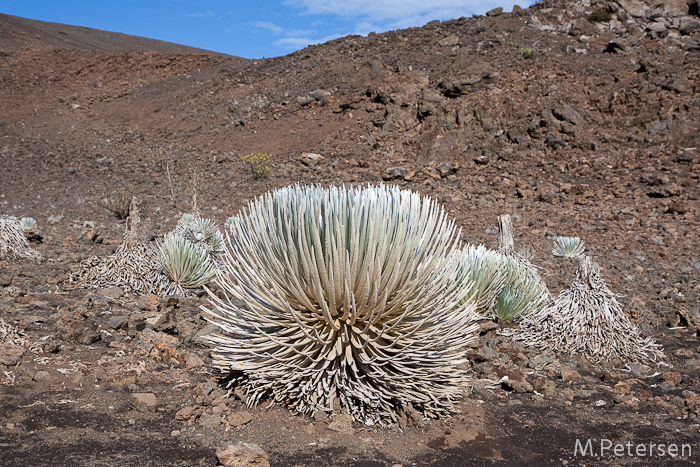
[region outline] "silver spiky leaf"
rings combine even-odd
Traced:
[[[225,227],[229,229],[232,229],[235,224],[237,223],[237,219],[236,216],[230,216],[225,222]]]
[[[183,214],[178,222],[182,225],[185,226],[189,224],[195,220],[195,216],[193,214],[189,213],[184,213],[186,214]]]
[[[552,254],[557,257],[562,257],[572,259],[580,257],[585,252],[585,243],[578,237],[556,237]]]
[[[506,276],[503,266],[503,255],[482,245],[476,246],[470,245],[465,249],[464,268],[469,280],[465,285],[468,289],[467,298],[475,302],[477,312],[484,317],[492,317],[496,300],[500,291],[506,286]]]
[[[552,301],[547,286],[531,263],[519,256],[504,254],[501,260],[501,267],[505,276],[505,286],[501,291],[496,301],[495,313],[499,320],[505,322],[518,320],[528,315],[539,312]]]
[[[506,278],[504,286],[499,292],[495,302],[494,312],[500,321],[515,321],[532,314],[539,312],[551,302],[551,297],[545,282],[540,276],[536,267],[523,256],[515,251],[512,220],[510,215],[499,216],[498,249],[500,254],[501,268]]]
[[[432,418],[448,412],[454,398],[460,395],[464,374],[460,367],[465,348],[474,338],[474,303],[464,300],[467,292],[456,279],[462,274],[463,253],[458,249],[455,224],[434,201],[395,187],[329,188],[295,186],[268,193],[250,203],[233,228],[216,282],[227,297],[222,300],[210,292],[209,320],[221,328],[221,333],[209,337],[214,349],[214,366],[234,376],[233,383],[241,385],[251,407],[266,397],[299,413],[339,410],[349,413],[354,420],[370,424],[395,421],[397,408],[410,403]]]

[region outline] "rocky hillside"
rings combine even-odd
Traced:
[[[158,40],[144,38],[89,28],[27,19],[0,13],[0,50],[5,53],[16,52],[25,48],[38,47],[48,47],[62,49],[101,50],[128,50],[158,52],[178,54],[185,53],[211,54],[221,56],[226,55],[201,49],[171,43]]]

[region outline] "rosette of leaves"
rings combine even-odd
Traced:
[[[557,237],[555,240],[554,247],[552,251],[552,254],[557,257],[562,257],[570,259],[573,259],[581,257],[585,250],[585,243],[578,237]]]
[[[210,282],[214,274],[214,265],[205,249],[183,237],[170,232],[162,241],[156,243],[157,261],[172,283],[177,294],[185,295],[187,291],[200,288]]]
[[[215,260],[217,255],[224,250],[223,239],[223,235],[213,220],[202,218],[185,213],[179,221],[172,233],[177,236],[183,237],[203,249],[212,256],[211,260]]]
[[[540,276],[536,267],[515,251],[511,216],[507,214],[499,217],[498,249],[501,256],[501,267],[505,275],[505,284],[496,300],[495,313],[500,321],[515,321],[531,314],[539,312],[552,301],[547,286]]]
[[[501,265],[505,278],[505,286],[498,294],[495,305],[495,313],[499,320],[505,322],[514,321],[531,314],[541,311],[551,299],[546,285],[539,276],[535,269],[524,264],[520,258],[516,258],[506,255],[501,255]]]
[[[23,230],[26,231],[36,231],[37,229],[37,223],[35,219],[31,217],[22,217],[20,221]]]
[[[460,395],[464,374],[460,368],[465,348],[475,339],[475,302],[466,299],[468,291],[457,279],[463,276],[463,253],[458,249],[455,224],[434,201],[395,187],[329,188],[296,186],[269,192],[250,203],[233,228],[216,281],[226,297],[222,300],[210,292],[209,320],[220,328],[220,333],[208,337],[214,347],[214,366],[230,375],[230,385],[239,385],[246,394],[249,407],[268,397],[300,414],[339,410],[348,413],[354,420],[369,424],[395,422],[397,410],[409,404],[431,418],[449,412],[453,399]]]
[[[195,216],[194,215],[189,213],[186,213],[182,215],[180,221],[179,219],[179,223],[183,226],[189,225],[189,224],[195,220]]]
[[[35,219],[31,217],[21,217],[20,222],[25,238],[30,242],[41,243],[43,239],[39,232],[38,225]]]

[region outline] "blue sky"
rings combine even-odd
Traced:
[[[255,1],[225,0],[109,0],[0,0],[0,13],[33,19],[87,27],[157,39],[249,58],[274,57],[284,55],[311,45],[353,34],[365,35],[370,32],[379,33],[402,28],[421,26],[432,20],[445,20],[482,13],[498,6],[504,7],[504,11],[510,11],[515,3],[524,8],[536,2],[532,0],[500,3],[482,0],[259,0]]]

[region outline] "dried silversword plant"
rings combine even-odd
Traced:
[[[550,349],[558,353],[577,354],[585,356],[588,360],[597,361],[618,358],[624,362],[654,362],[663,359],[661,347],[653,339],[642,337],[638,328],[632,324],[625,314],[615,296],[601,276],[599,268],[590,257],[584,257],[581,261],[574,280],[569,288],[562,291],[553,304],[524,321],[520,328],[507,331],[517,340],[542,350]]]

